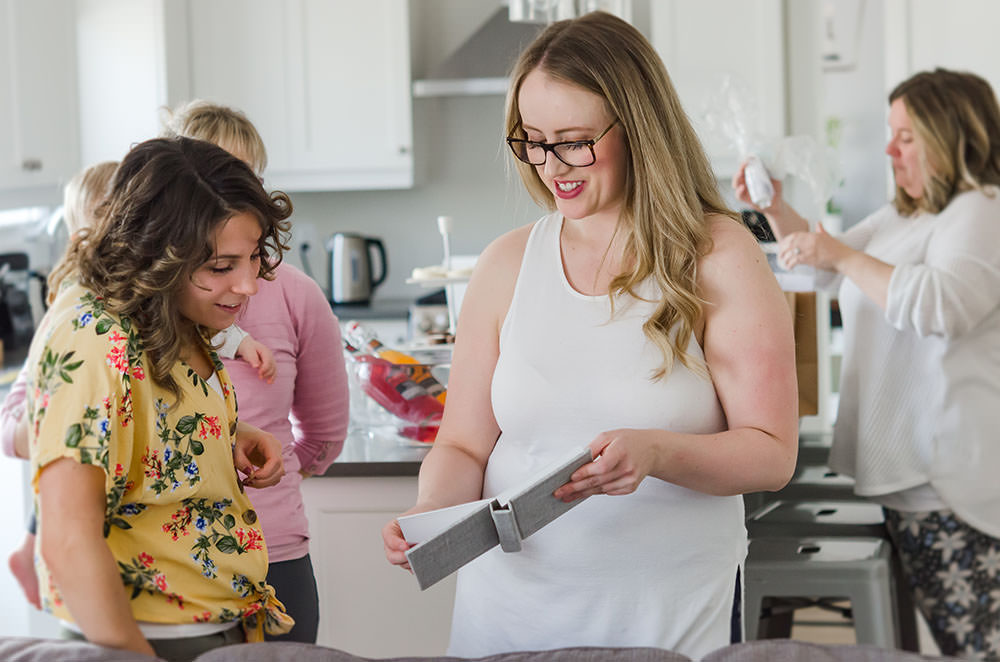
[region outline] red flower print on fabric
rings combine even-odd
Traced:
[[[199,434],[201,439],[207,439],[207,435],[211,434],[215,439],[219,439],[222,431],[221,425],[219,423],[219,417],[215,416],[206,416],[200,423],[200,430]],[[206,423],[208,426],[206,429]]]
[[[262,549],[262,544],[263,539],[259,531],[255,529],[247,529],[239,528],[234,532],[240,545],[246,551],[258,550]]]

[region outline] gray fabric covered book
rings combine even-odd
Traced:
[[[521,550],[521,541],[581,502],[583,498],[565,504],[551,495],[556,489],[564,484],[575,471],[592,460],[590,449],[585,447],[574,453],[569,459],[561,461],[515,490],[508,490],[497,497],[399,518],[404,537],[410,542],[420,543],[405,552],[421,590],[426,589],[498,544],[507,553]]]

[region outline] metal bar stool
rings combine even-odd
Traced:
[[[779,500],[771,502],[751,515],[747,522],[747,529],[752,541],[765,541],[778,538],[799,538],[803,536],[813,536],[827,539],[846,538],[867,538],[881,540],[891,553],[891,547],[884,524],[884,516],[880,505],[856,498],[851,491],[851,500],[798,501],[794,500]],[[890,554],[890,569],[894,578],[889,595],[895,605],[898,637],[904,650],[919,651],[915,608],[901,578],[901,570],[895,556]],[[789,636],[791,629],[791,613],[797,607],[813,605],[836,610],[824,596],[809,596],[808,600],[788,600],[784,598],[774,600],[773,621],[768,624],[768,636]],[[846,482],[817,470],[812,478],[804,474],[802,485],[808,485],[800,493],[826,494],[830,498],[846,489]],[[751,570],[748,566],[747,573],[749,579]]]
[[[789,483],[774,495],[777,499],[785,501],[797,500],[804,501],[818,501],[823,500],[868,502],[862,497],[858,497],[854,492],[855,480],[849,477],[836,473],[824,465],[804,465],[800,464]]]
[[[852,605],[847,613],[852,619],[858,644],[874,644],[886,648],[897,648],[901,645],[892,569],[892,552],[887,541],[875,538],[768,537],[752,539],[746,563],[746,589],[747,639],[758,639],[757,625],[764,610],[764,598],[847,598]]]
[[[766,536],[823,536],[827,537],[838,536],[886,538],[883,512],[879,505],[868,502],[860,502],[777,500],[768,504],[750,517],[747,522],[747,529],[751,539]]]

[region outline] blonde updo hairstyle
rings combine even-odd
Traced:
[[[622,125],[626,152],[625,204],[615,233],[624,233],[623,270],[610,283],[611,302],[625,294],[636,297],[636,286],[651,277],[663,295],[653,315],[643,325],[644,335],[662,351],[663,361],[652,377],[659,380],[671,371],[674,359],[704,375],[705,365],[685,352],[704,309],[696,287],[698,260],[712,249],[707,214],[723,214],[735,218],[722,199],[708,159],[682,107],[660,57],[645,37],[630,24],[606,12],[593,12],[578,18],[550,24],[522,53],[514,66],[506,104],[506,131],[509,136],[525,138],[517,99],[525,77],[537,69],[560,81],[580,87],[602,98],[610,114]],[[515,160],[515,165],[530,195],[539,205],[554,211],[556,202],[533,166]]]
[[[917,73],[895,87],[889,95],[889,104],[901,98],[921,146],[920,158],[924,179],[922,197],[915,199],[897,185],[894,205],[901,215],[908,216],[920,212],[937,213],[943,210],[957,194],[970,190],[981,190],[988,185],[1000,186],[1000,108],[995,94],[988,82],[976,74],[939,69]]]
[[[263,141],[256,128],[243,112],[233,108],[200,99],[195,99],[180,106],[173,110],[165,109],[163,137],[175,137],[182,136],[214,143],[241,159],[245,160],[258,175],[263,173],[267,164],[267,152]]]

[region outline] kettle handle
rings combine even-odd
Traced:
[[[387,277],[388,271],[387,259],[383,243],[380,239],[366,238],[366,247],[369,251],[373,245],[377,250],[380,258],[381,272],[377,278],[370,274],[372,279],[371,286],[373,288],[383,283]]]

